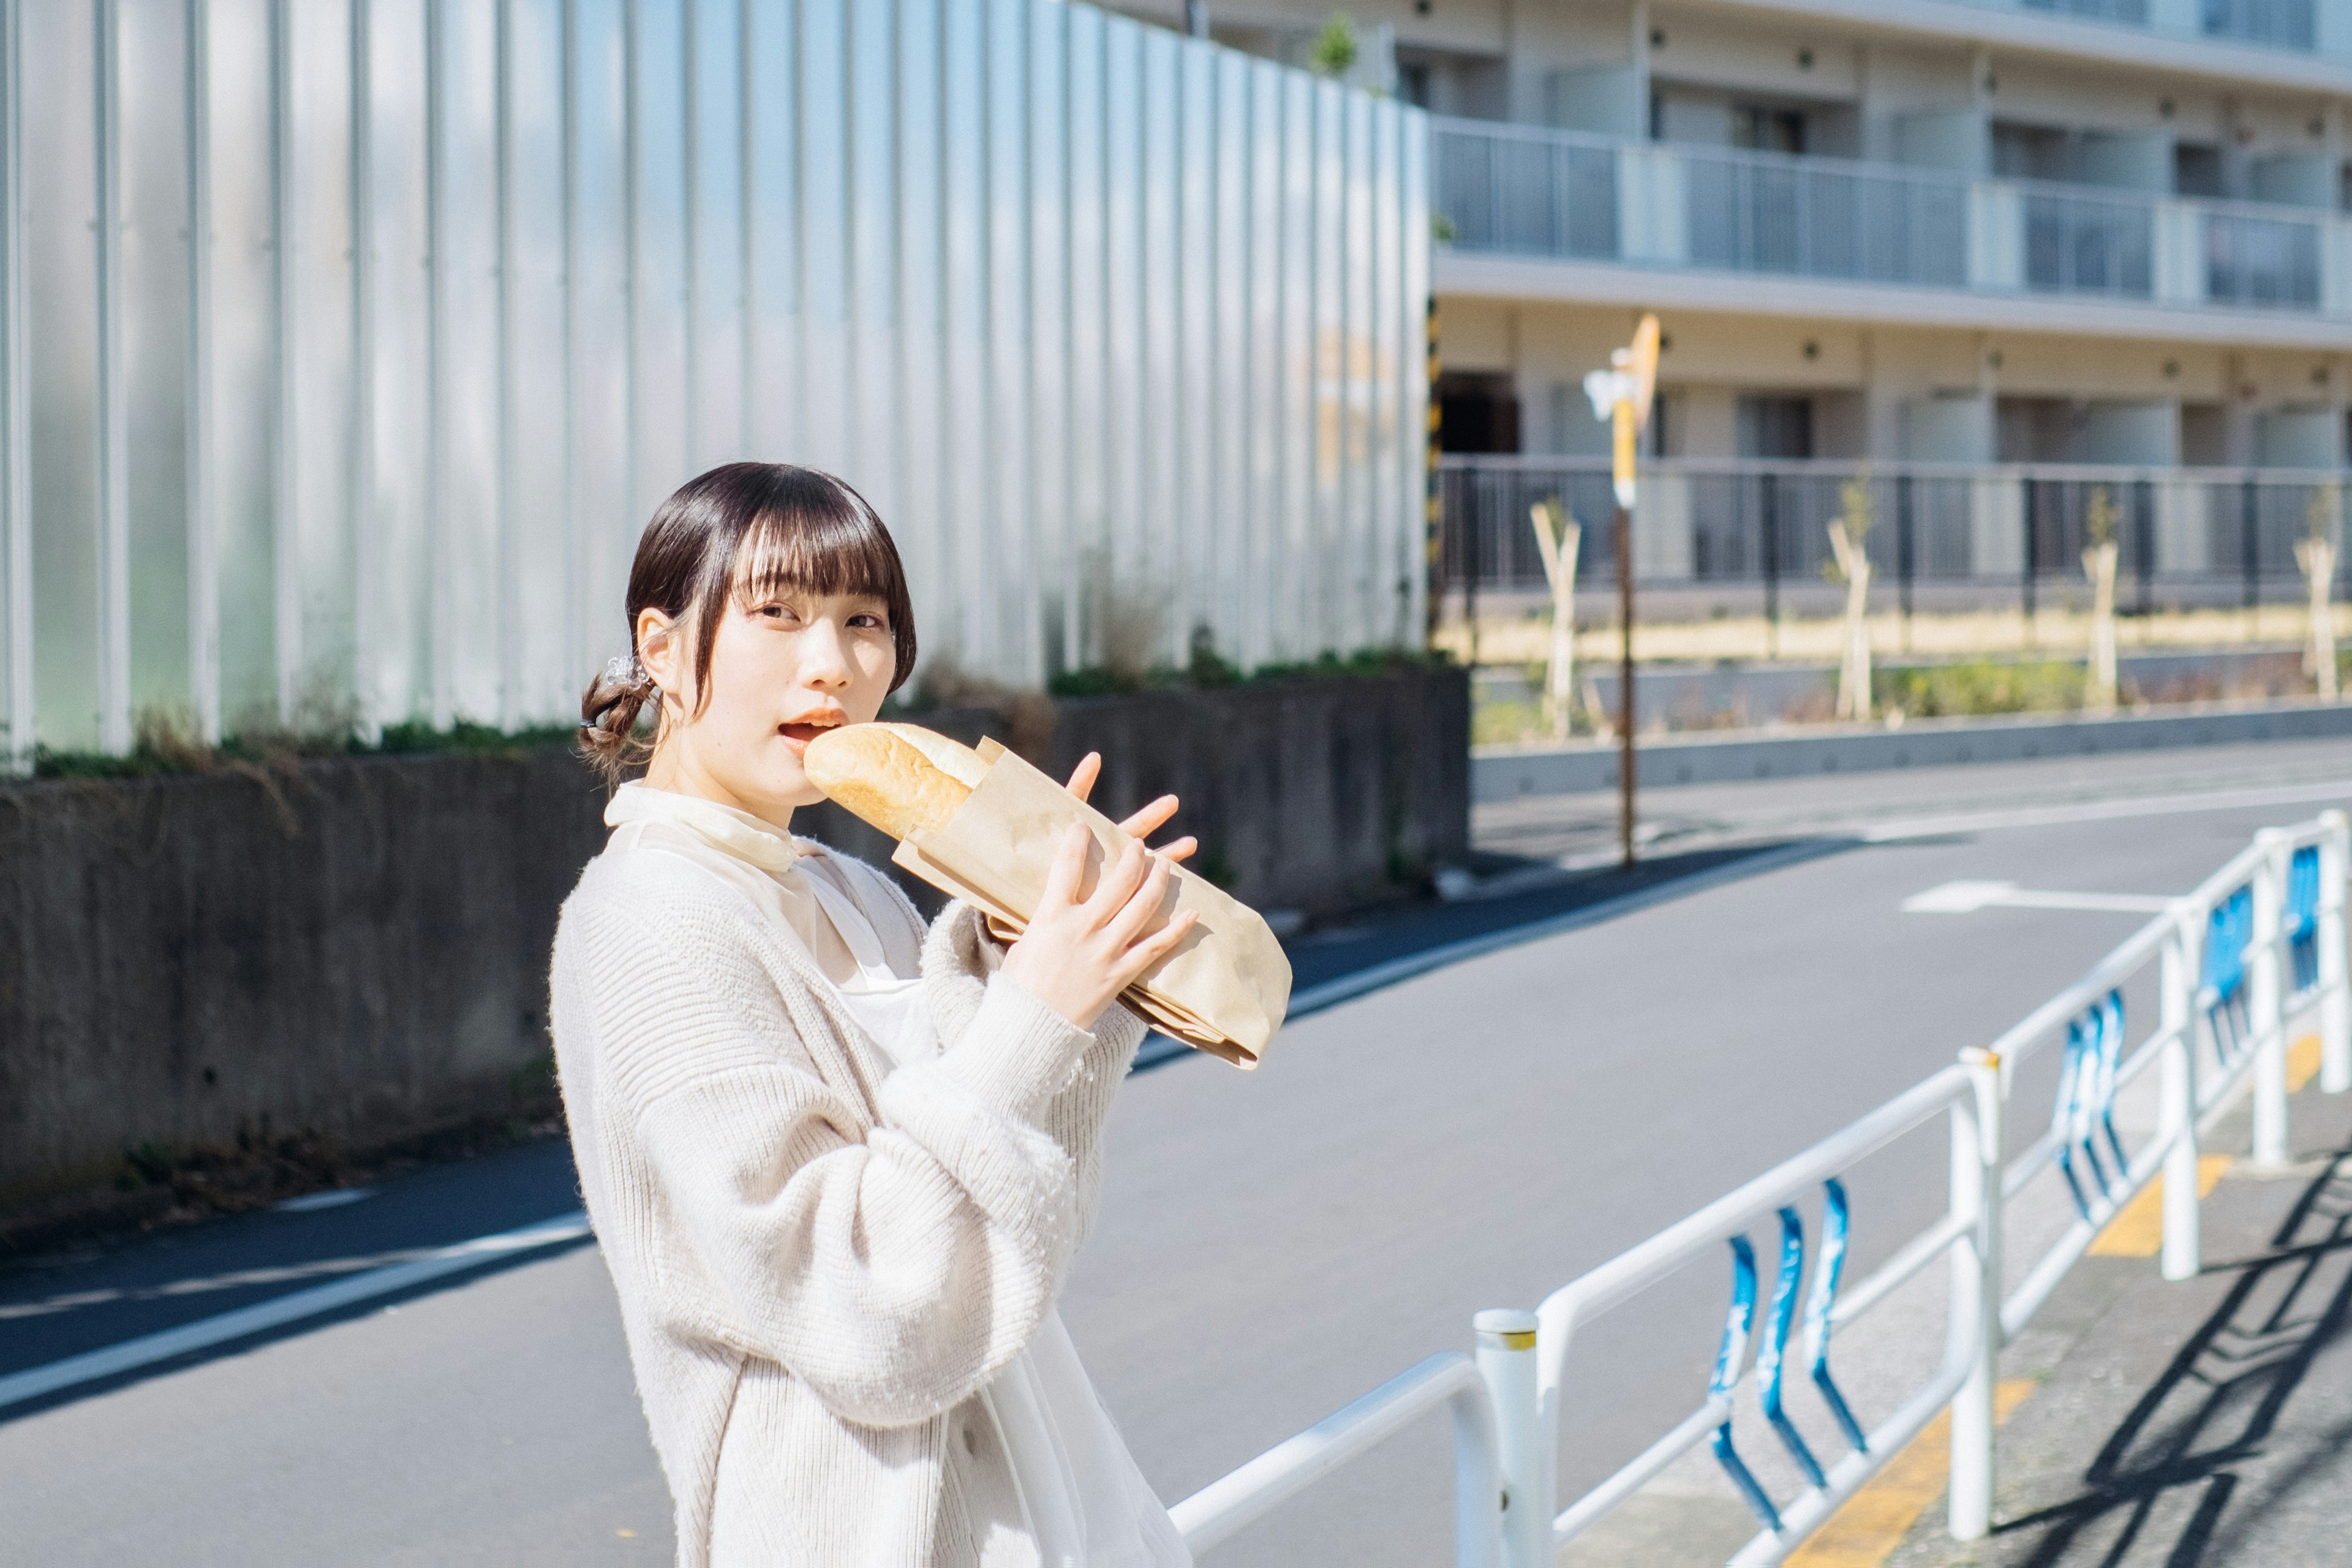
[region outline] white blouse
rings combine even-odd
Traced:
[[[982,1395],[1011,1462],[1024,1513],[1045,1568],[1190,1568],[1192,1558],[1162,1505],[1140,1474],[1081,1363],[1057,1311],[1048,1310],[1032,1343],[1012,1360]],[[790,837],[746,812],[633,782],[621,786],[606,809],[608,825],[667,823],[685,829],[711,855],[694,857],[753,895],[754,902],[795,935],[831,981],[845,1008],[893,1068],[936,1057],[941,1047],[924,1005],[916,952],[893,953],[849,893],[824,845]]]

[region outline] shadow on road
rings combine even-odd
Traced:
[[[2297,1440],[2289,1453],[2276,1441],[2281,1416],[2323,1352],[2344,1340],[2352,1322],[2352,1151],[2345,1151],[2305,1189],[2263,1258],[2209,1267],[2206,1273],[2238,1272],[2229,1292],[2103,1446],[2084,1476],[2084,1495],[2001,1526],[2003,1535],[2045,1532],[2021,1563],[2039,1568],[2077,1563],[2163,1562],[2169,1568],[2238,1562],[2238,1539],[2252,1521],[2316,1480],[2341,1485],[2341,1468],[2352,1447],[2352,1418],[2339,1424],[2317,1445]],[[2314,1389],[2320,1397],[2340,1397],[2342,1390]]]

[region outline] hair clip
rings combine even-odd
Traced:
[[[635,653],[626,657],[615,657],[608,662],[604,671],[604,681],[607,684],[631,688],[649,687],[654,683]]]

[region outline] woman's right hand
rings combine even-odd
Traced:
[[[1150,929],[1164,900],[1171,862],[1130,838],[1103,871],[1090,898],[1077,898],[1092,838],[1085,827],[1073,824],[1058,849],[1042,898],[1024,932],[1007,951],[1003,973],[1079,1029],[1089,1029],[1113,999],[1177,946],[1197,921],[1192,910],[1181,911],[1155,931]]]

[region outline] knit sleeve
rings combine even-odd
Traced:
[[[1103,1161],[1103,1132],[1109,1108],[1147,1030],[1140,1018],[1115,1003],[1094,1024],[1094,1038],[1065,1088],[1054,1097],[1045,1114],[1045,1130],[1071,1157],[1076,1171],[1076,1241],[1090,1232],[1098,1205]],[[1003,959],[1003,952],[988,935],[980,911],[960,901],[950,903],[932,924],[924,946],[923,965],[933,1015],[945,1047],[958,1049]]]
[[[753,941],[730,938],[726,919],[705,910],[647,911],[574,900],[562,933],[600,1033],[599,1048],[656,1189],[656,1212],[643,1220],[680,1233],[688,1276],[661,1282],[675,1312],[719,1342],[784,1365],[841,1418],[877,1427],[917,1424],[950,1409],[981,1387],[1030,1340],[1055,1296],[1079,1226],[1078,1163],[1054,1137],[1055,1108],[1099,1042],[1002,976],[993,977],[957,1050],[890,1074],[876,1094],[880,1123],[872,1127],[820,1078],[788,996],[805,983],[771,971]]]

